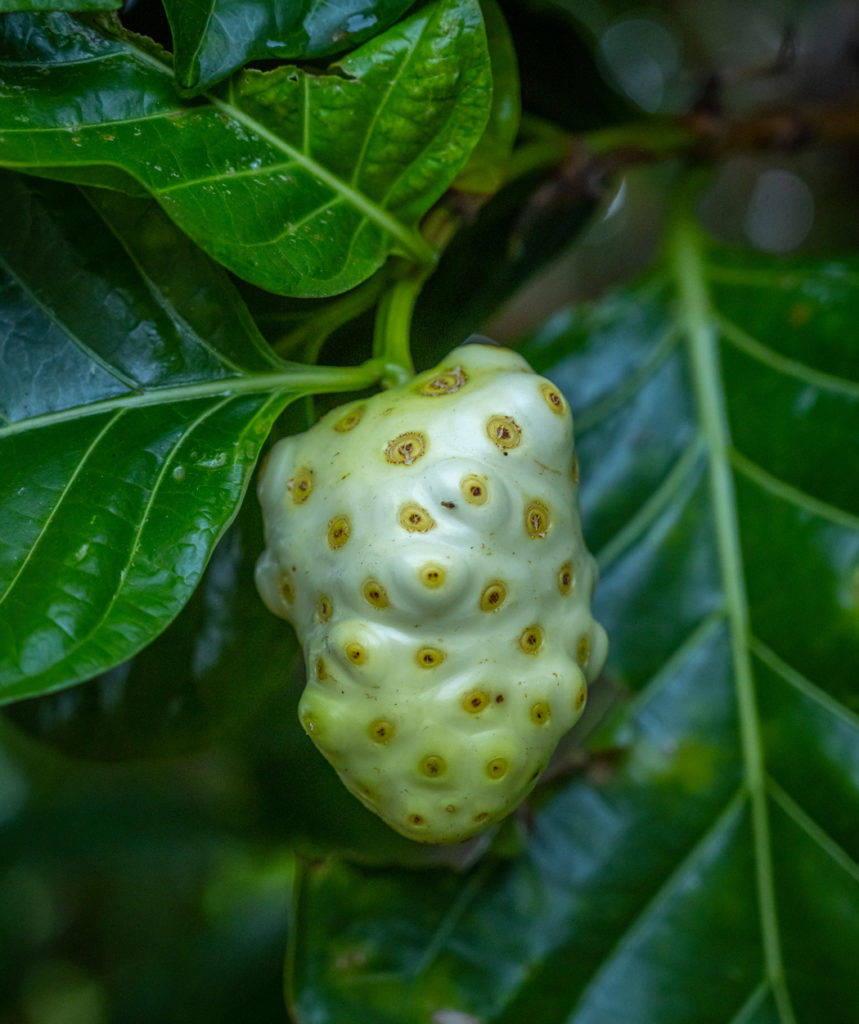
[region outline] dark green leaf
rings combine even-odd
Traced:
[[[495,0],[484,0],[481,5],[486,29],[493,83],[492,104],[488,122],[483,134],[465,166],[454,182],[454,187],[462,191],[483,194],[493,194],[504,183],[506,166],[517,135],[521,110],[518,68],[512,39],[503,15]]]
[[[103,185],[105,164],[132,176],[156,197],[164,209],[195,241],[241,277],[279,293],[309,296],[339,293],[366,279],[394,251],[426,261],[433,256],[416,230],[417,222],[462,167],[485,126],[491,100],[491,77],[482,18],[476,0],[439,0],[355,51],[324,75],[284,66],[268,73],[249,71],[231,81],[228,91],[190,102],[180,99],[169,65],[138,37],[111,33],[65,15],[12,15],[0,22],[0,163],[30,170],[96,167]]]
[[[218,538],[234,514],[271,423],[292,396],[313,391],[322,371],[283,363],[270,353],[224,273],[174,228],[155,204],[96,190],[84,194],[70,187],[4,175],[0,206],[4,229],[0,242],[0,516],[0,702],[48,691],[93,675],[127,658],[161,632],[188,599]],[[334,372],[333,390],[356,384]]]
[[[689,224],[678,225],[663,267],[642,285],[612,294],[594,306],[556,316],[523,349],[534,365],[561,384],[576,411],[585,532],[602,565],[595,609],[612,637],[607,676],[632,696],[602,730],[601,742],[624,751],[596,771],[558,782],[537,814],[524,851],[513,863],[486,862],[464,879],[439,874],[373,873],[335,863],[307,871],[299,897],[289,980],[297,1018],[319,1024],[412,1024],[438,1022],[607,1024],[842,1023],[859,1019],[855,966],[859,940],[859,691],[859,351],[854,324],[859,306],[859,260],[781,261],[706,246]]]
[[[182,86],[195,90],[207,88],[250,61],[273,59],[306,59],[349,50],[364,40],[379,33],[394,22],[411,6],[412,0],[340,0],[330,3],[307,0],[287,4],[274,0],[164,0],[173,36],[177,78]]]
[[[217,546],[200,583],[183,610],[161,635],[131,659],[84,685],[13,705],[7,713],[16,722],[41,739],[78,759],[117,760],[183,755],[210,746],[244,729],[267,695],[287,688],[298,649],[293,632],[264,607],[254,587],[253,569],[263,543],[259,503],[251,498],[244,502],[238,517]]]

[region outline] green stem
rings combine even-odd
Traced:
[[[656,156],[669,156],[689,148],[696,142],[695,137],[688,128],[678,122],[645,122],[606,128],[584,133],[579,137],[588,152],[594,155],[600,155],[617,150],[630,148],[638,149]]]
[[[410,327],[415,304],[422,287],[430,273],[427,269],[415,269],[394,283],[383,296],[377,308],[373,350],[374,357],[385,366],[384,384],[389,387],[409,379],[415,372],[410,349]]]
[[[297,327],[286,333],[271,346],[282,357],[288,356],[303,348],[305,362],[314,362],[328,337],[339,328],[365,312],[373,306],[389,281],[389,274],[382,270],[364,283],[329,303]],[[308,352],[316,355],[309,358]]]
[[[286,363],[283,370],[194,382],[127,393],[88,404],[37,415],[0,426],[0,439],[40,428],[77,420],[84,417],[121,409],[132,409],[164,404],[173,401],[188,401],[208,397],[223,396],[230,397],[241,394],[272,394],[278,392],[295,392],[324,393],[362,390],[382,382],[390,370],[383,362],[374,358],[356,366],[307,366],[297,363]]]
[[[505,182],[509,183],[518,178],[536,171],[552,169],[563,162],[571,152],[571,137],[559,134],[551,138],[545,138],[525,144],[515,149],[508,160],[505,170]]]
[[[568,132],[553,122],[523,111],[521,115],[519,124],[520,134],[535,139],[549,140],[559,138],[568,138]]]

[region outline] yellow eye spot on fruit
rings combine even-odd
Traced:
[[[585,705],[587,697],[587,688],[583,685],[577,694],[575,700],[575,708],[580,711]]]
[[[345,648],[346,655],[350,662],[357,665],[363,665],[367,659],[367,653],[365,647],[356,641],[347,644]]]
[[[388,720],[384,719],[376,719],[368,726],[368,733],[370,737],[375,743],[385,745],[389,743],[393,737],[395,732],[394,724]]]
[[[561,594],[565,596],[571,593],[574,586],[575,580],[573,564],[567,561],[559,570],[557,578],[558,588]]]
[[[446,763],[442,757],[438,755],[427,755],[421,761],[419,765],[420,772],[426,776],[431,778],[435,778],[443,774],[446,770]]]
[[[579,640],[577,646],[577,660],[582,668],[586,667],[590,659],[591,647],[589,637],[584,634]]]
[[[485,587],[480,596],[479,605],[480,609],[485,612],[493,612],[500,608],[507,596],[507,588],[503,581],[499,580],[493,580]]]
[[[399,514],[399,523],[406,531],[423,533],[428,532],[434,528],[436,524],[432,517],[426,509],[415,503],[407,503],[401,507]]]
[[[423,668],[434,668],[441,664],[445,659],[445,655],[443,651],[437,648],[426,646],[420,648],[416,653],[416,659],[419,666]]]
[[[318,618],[323,622],[327,622],[331,617],[333,613],[333,603],[330,598],[324,594],[320,594],[316,603],[316,610]]]
[[[536,500],[529,503],[526,509],[524,517],[526,532],[531,539],[544,539],[549,529],[550,521],[549,510],[543,502]]]
[[[311,713],[307,713],[302,716],[301,722],[304,729],[307,734],[312,737],[317,737],[320,733],[320,726],[318,721]]]
[[[351,533],[351,525],[347,516],[343,515],[338,515],[330,519],[327,528],[327,537],[329,547],[334,550],[342,548],[347,542]]]
[[[551,710],[548,702],[537,702],[532,706],[530,714],[532,722],[538,725],[543,725],[547,723],[551,716]]]
[[[506,775],[508,768],[508,763],[506,759],[502,757],[498,757],[489,761],[486,766],[486,773],[491,780],[499,779]]]
[[[362,586],[362,593],[365,599],[369,604],[378,609],[382,609],[388,607],[389,603],[387,592],[383,585],[377,581],[369,578]]]
[[[423,586],[429,589],[437,589],[444,584],[446,577],[446,571],[443,567],[436,563],[427,563],[418,570],[418,576],[420,581]]]
[[[389,441],[385,449],[385,458],[391,465],[399,465],[410,466],[423,456],[427,449],[427,441],[425,435],[419,432],[406,432]]]
[[[464,498],[467,503],[478,506],[485,504],[488,498],[488,491],[486,478],[475,474],[470,474],[463,477],[460,483],[460,488]]]
[[[436,374],[418,388],[418,393],[427,397],[436,397],[457,392],[467,383],[467,375],[461,366],[456,366]]]
[[[455,805],[450,804],[445,807],[445,811],[448,813],[455,813],[456,809]]]
[[[580,477],[579,464],[577,454],[574,453],[571,463],[570,475],[572,481],[575,485],[579,484]]]
[[[410,814],[408,820],[410,825],[414,827],[421,827],[425,825],[425,820],[421,815],[417,814]]]
[[[562,417],[566,411],[566,401],[557,388],[549,382],[544,382],[540,388],[541,394],[544,400],[552,411]]]
[[[280,587],[282,596],[287,604],[293,604],[295,597],[295,592],[293,582],[291,577],[288,573],[284,573],[281,578],[281,583]]]
[[[315,670],[316,678],[321,681],[327,679],[327,670],[325,662],[323,658],[317,658],[315,664]]]
[[[494,415],[487,421],[486,432],[491,441],[505,454],[510,450],[514,449],[520,444],[522,434],[521,429],[512,417],[501,415]]]
[[[364,405],[362,404],[349,411],[334,424],[334,430],[340,432],[348,432],[355,428],[362,419],[365,409]]]
[[[478,713],[484,709],[489,703],[489,695],[484,690],[475,690],[470,692],[463,698],[461,703],[464,710],[470,713]]]
[[[544,631],[540,626],[535,624],[528,627],[521,634],[519,640],[520,649],[527,654],[535,654],[539,652],[542,647],[544,640]]]
[[[306,467],[302,467],[297,470],[295,474],[288,483],[288,488],[291,493],[293,504],[298,505],[303,504],[309,497],[313,489],[314,478],[312,469]]]

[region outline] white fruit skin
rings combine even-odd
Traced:
[[[267,547],[257,565],[257,587],[270,610],[293,623],[305,653],[308,681],[298,709],[303,725],[348,788],[398,832],[422,842],[453,842],[469,837],[510,812],[528,794],[559,740],[581,715],[588,682],[597,676],[607,653],[606,633],[591,617],[589,604],[597,570],[581,536],[570,410],[555,388],[533,372],[519,355],[501,348],[466,343],[435,368],[404,385],[333,411],[306,433],[277,442],[259,481]],[[409,463],[389,461],[388,443],[405,433],[420,433],[426,449]],[[487,422],[497,416],[511,417],[522,433],[519,443],[505,452],[488,434]],[[426,532],[413,532],[400,524],[400,509],[407,503],[417,503],[436,524]],[[545,536],[529,536],[525,513],[533,501],[543,502],[551,520]],[[466,502],[460,483],[470,473],[485,478],[485,504]],[[504,581],[507,596],[495,611],[481,610],[481,594],[491,581]],[[340,548],[329,545],[329,520],[347,516],[351,532]],[[532,624],[543,628],[542,647],[526,654],[519,639]],[[361,590],[368,579],[383,585],[388,605],[376,608]],[[447,371],[444,382],[465,383],[449,393],[426,395],[419,391]],[[446,571],[442,585],[430,589],[418,575],[429,563]],[[426,646],[444,653],[436,667],[421,667],[417,653]],[[464,709],[462,700],[477,690],[489,699],[476,713]],[[371,724],[381,720],[394,726],[385,743],[371,737]],[[348,431],[334,429],[347,413],[361,408],[361,420]],[[558,572],[572,562],[574,581],[568,593],[562,593]],[[355,664],[346,648],[353,642],[365,648],[363,664]],[[296,485],[311,469],[313,485],[295,501]],[[317,609],[320,595],[328,597],[332,614],[325,622]]]

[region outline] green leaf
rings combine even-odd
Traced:
[[[308,59],[348,50],[391,25],[411,6],[412,0],[339,0],[333,3],[320,3],[309,0],[286,4],[270,0],[163,0],[172,30],[177,78],[183,87],[196,90],[206,89],[250,61],[274,59]]]
[[[282,363],[266,346],[224,273],[174,228],[154,203],[96,190],[84,193],[69,187],[4,175],[0,206],[5,231],[0,236],[0,461],[5,469],[0,480],[0,702],[46,692],[89,677],[124,660],[151,640],[171,621],[190,595],[214,546],[234,514],[271,423],[291,398],[320,389],[341,390],[372,383],[377,371],[323,370]]]
[[[204,249],[246,280],[281,294],[316,296],[340,293],[369,277],[393,251],[426,261],[434,256],[415,228],[420,218],[453,180],[485,127],[491,100],[491,77],[482,18],[476,0],[439,0],[355,51],[324,75],[283,66],[270,72],[249,71],[232,80],[227,90],[189,103],[180,97],[170,67],[140,39],[63,15],[12,15],[0,22],[0,163],[37,173],[40,168],[95,168],[103,185],[105,165],[131,176],[154,195],[170,217]]]
[[[116,761],[169,756],[187,756],[195,750],[210,748],[241,732],[271,692],[282,690],[292,671],[298,650],[293,632],[265,608],[254,586],[254,565],[264,542],[258,501],[245,500],[237,518],[215,548],[199,586],[168,628],[134,657],[85,684],[12,705],[6,715],[41,740],[77,759]]]
[[[428,1021],[708,1024],[764,1022],[838,1024],[859,1019],[855,966],[859,940],[859,690],[859,347],[854,326],[859,306],[859,259],[781,260],[709,246],[689,223],[678,224],[662,268],[640,285],[611,294],[595,305],[558,314],[523,348],[527,357],[562,386],[576,411],[585,532],[602,565],[595,607],[612,640],[606,676],[632,695],[603,730],[602,743],[625,752],[555,785],[537,812],[523,852],[510,863],[488,859],[464,879],[443,874],[373,873],[334,862],[306,870],[298,898],[287,980],[296,1018],[319,1024],[416,1024]]]
[[[483,0],[481,5],[486,29],[493,83],[492,105],[487,125],[468,162],[454,182],[454,187],[462,191],[488,195],[497,191],[504,182],[506,167],[517,135],[521,111],[519,74],[513,42],[503,15],[495,0]]]

